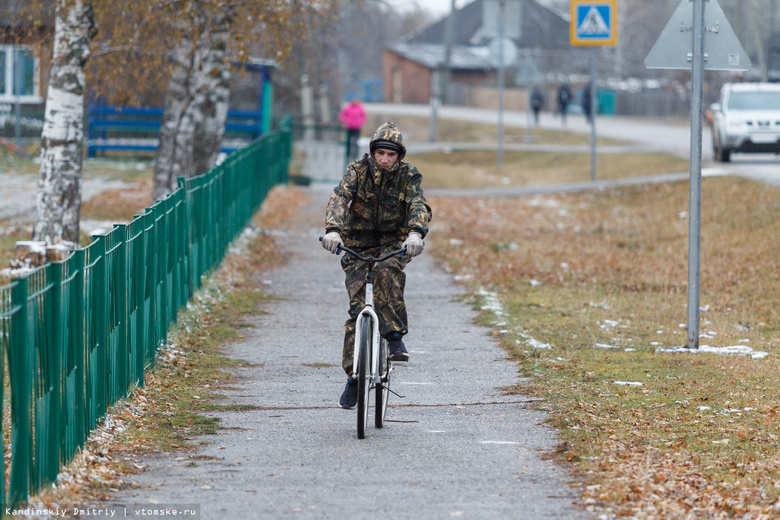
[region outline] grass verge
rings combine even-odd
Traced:
[[[474,302],[529,381],[511,390],[545,398],[542,405],[562,438],[558,456],[584,477],[583,500],[589,509],[623,518],[768,518],[780,515],[780,455],[777,442],[780,435],[780,312],[776,304],[780,273],[776,242],[780,227],[778,189],[738,178],[711,178],[703,182],[701,289],[701,344],[769,355],[762,357],[708,353],[665,353],[658,350],[686,344],[688,184],[652,185],[568,195],[520,198],[470,199],[432,198],[435,218],[429,239],[433,253],[474,290]]]
[[[456,151],[451,153],[438,152],[415,155],[409,159],[423,174],[425,188],[472,188],[506,186],[532,186],[590,181],[590,156],[586,154],[533,152],[505,152],[503,159],[503,168],[499,170],[496,164],[496,151]],[[631,154],[603,154],[597,156],[597,178],[601,180],[627,178],[688,171],[689,165],[687,161],[669,154],[651,153]]]

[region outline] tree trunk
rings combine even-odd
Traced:
[[[54,44],[47,96],[45,118],[42,134],[41,162],[37,201],[37,218],[33,231],[33,240],[52,242],[63,240],[78,244],[81,198],[81,179],[84,145],[84,95],[85,81],[84,66],[90,54],[89,45],[97,31],[95,24],[91,0],[58,0]]]
[[[222,144],[229,105],[231,72],[229,63],[226,56],[231,20],[231,7],[223,7],[221,11],[215,15],[210,32],[209,45],[209,51],[200,75],[200,87],[203,92],[203,104],[201,108],[202,116],[198,121],[195,132],[194,157],[194,168],[196,174],[204,173],[216,163]]]
[[[175,190],[177,178],[181,176],[188,177],[193,176],[193,140],[195,125],[193,107],[196,90],[194,82],[194,73],[200,66],[200,56],[191,37],[184,31],[184,35],[177,49],[175,67],[167,90],[163,117],[160,130],[155,169],[153,200],[158,200]]]
[[[193,33],[201,35],[195,40],[191,37],[184,38],[177,52],[177,64],[166,94],[166,100],[155,169],[154,201],[175,190],[178,176],[188,178],[202,173],[215,164],[222,142],[230,95],[230,71],[226,56],[232,8],[223,6],[218,13],[200,17]]]

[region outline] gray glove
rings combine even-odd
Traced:
[[[403,245],[407,247],[407,253],[410,257],[414,257],[420,255],[423,251],[424,246],[421,235],[416,232],[410,232],[407,239],[403,244]]]
[[[344,244],[338,232],[332,231],[323,236],[322,243],[323,247],[327,250],[334,254],[339,251],[339,246]]]

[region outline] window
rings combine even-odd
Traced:
[[[32,50],[27,48],[14,46],[0,46],[0,102],[16,102],[18,96],[21,103],[40,103],[44,101],[39,97],[38,63]]]
[[[780,110],[780,91],[776,90],[772,91],[756,91],[732,92],[728,102],[728,108],[734,110]]]

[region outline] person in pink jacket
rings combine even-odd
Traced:
[[[343,123],[347,130],[347,157],[352,160],[357,158],[357,152],[358,148],[357,143],[361,128],[366,121],[367,117],[362,105],[357,98],[352,98],[350,103],[346,104],[339,114],[339,120]]]

